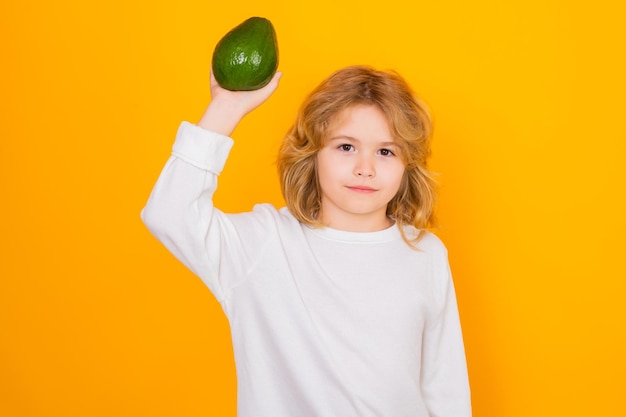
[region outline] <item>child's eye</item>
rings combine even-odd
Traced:
[[[386,156],[394,156],[395,154],[389,149],[384,148],[379,151],[381,155]]]
[[[341,145],[340,144],[338,148],[341,152],[342,151],[348,152],[354,149],[353,145],[347,144],[342,144]]]

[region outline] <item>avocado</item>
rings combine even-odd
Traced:
[[[273,25],[268,19],[260,17],[251,17],[228,32],[217,44],[213,52],[212,63],[212,69],[216,80],[221,87],[233,91],[255,90],[264,87],[271,79],[278,68],[278,47],[276,35]]]

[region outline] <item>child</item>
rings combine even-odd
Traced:
[[[472,415],[462,336],[445,246],[425,229],[433,224],[434,186],[426,166],[431,128],[430,118],[400,75],[357,65],[333,73],[305,101],[281,146],[278,159],[281,186],[288,207],[278,210],[264,203],[247,213],[226,214],[213,207],[211,198],[233,142],[229,136],[243,116],[264,102],[278,86],[280,73],[262,90],[235,93],[220,88],[212,77],[212,100],[197,126],[182,122],[171,155],[141,215],[151,232],[181,261],[203,280],[224,308],[231,327],[238,381],[238,416],[243,417],[464,417]]]

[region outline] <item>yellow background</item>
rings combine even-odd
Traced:
[[[225,32],[249,16],[258,15],[272,19],[279,37],[283,77],[280,88],[267,104],[248,117],[235,132],[236,146],[221,180],[216,202],[225,210],[247,210],[256,202],[281,203],[273,162],[277,146],[304,95],[335,68],[363,62],[400,71],[433,109],[436,125],[432,167],[441,174],[440,235],[447,244],[458,293],[476,416],[625,416],[626,342],[624,235],[626,231],[624,193],[626,151],[623,8],[621,1],[500,0],[375,2],[207,1],[1,1],[0,6],[0,176],[1,180],[0,345],[0,416],[235,416],[235,377],[227,323],[212,295],[147,232],[138,216],[169,152],[180,120],[197,121],[209,100],[208,77],[213,46]]]

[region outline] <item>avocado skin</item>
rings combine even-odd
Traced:
[[[277,70],[278,64],[278,47],[276,35],[273,25],[268,19],[260,17],[251,17],[232,29],[219,41],[214,50],[212,60],[212,69],[216,80],[221,87],[233,91],[249,91],[261,88],[269,82]]]

